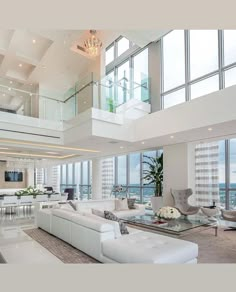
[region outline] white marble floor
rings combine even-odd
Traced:
[[[8,264],[55,264],[62,263],[60,260],[26,234],[23,230],[26,229],[30,229],[35,227],[34,220],[31,216],[21,214],[17,216],[10,216],[5,215],[0,218],[0,252]]]

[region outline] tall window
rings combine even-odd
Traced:
[[[120,37],[112,43],[106,50],[106,68],[105,66],[106,76],[104,81],[103,79],[102,85],[105,85],[105,92],[106,98],[103,103],[102,108],[114,113],[116,107],[128,101],[129,99],[134,98],[147,102],[149,101],[149,88],[148,65],[148,48],[144,48],[142,49],[124,37]]]
[[[218,30],[190,30],[189,34],[190,42],[190,79],[193,80],[197,78],[205,75],[218,69]]]
[[[162,38],[162,87],[161,92],[163,109],[188,101],[236,84],[236,30],[174,30]]]
[[[124,37],[123,37],[117,41],[117,56],[119,56],[123,54],[123,53],[129,49],[130,45],[130,44],[129,40]]]
[[[185,58],[184,35],[184,30],[175,30],[163,37],[163,53],[164,51],[163,60],[164,85],[164,90],[165,92],[176,87],[181,85],[185,83]]]
[[[61,165],[60,175],[61,179],[60,178],[61,186],[61,191],[64,191],[65,188],[74,188],[75,193],[78,194],[80,193],[80,198],[83,199],[87,199],[90,197],[91,191],[91,180],[92,166],[91,162],[87,161],[83,161],[85,162],[80,162],[65,164]]]
[[[133,78],[134,82],[133,87],[133,94],[134,98],[144,101],[148,100],[149,98],[149,93],[148,86],[149,88],[148,68],[148,48],[146,48],[138,54],[133,57]]]
[[[61,184],[66,184],[67,182],[67,177],[66,164],[63,164],[61,168]]]
[[[118,67],[117,74],[118,88],[118,93],[117,104],[119,105],[126,102],[126,101],[130,99],[130,95],[129,91],[130,87],[130,70],[129,63],[128,61]]]
[[[107,65],[113,61],[114,59],[114,45],[113,45],[107,49],[105,55],[105,64]]]
[[[151,197],[154,193],[154,185],[145,185],[146,182],[143,179],[143,171],[147,166],[142,162],[148,159],[144,156],[154,157],[159,156],[162,152],[162,150],[154,151],[149,151],[141,153],[131,153],[127,155],[118,156],[115,160],[114,175],[114,181],[115,185],[121,185],[126,187],[130,196],[136,198],[137,202],[144,203],[149,202]],[[124,196],[123,192],[120,196]]]
[[[127,183],[127,157],[125,156],[118,156],[117,159],[117,181],[118,185],[126,185]]]
[[[221,204],[222,206],[227,208],[228,209],[236,209],[236,139],[231,139],[229,140],[225,140],[219,141],[219,147],[220,151],[219,160],[219,176],[220,180],[219,184],[220,192],[220,198]]]
[[[224,30],[224,66],[229,65],[236,62],[236,30]]]
[[[73,164],[71,163],[72,164],[68,164],[67,168],[68,166],[67,174],[68,178],[67,176],[67,184],[73,184]]]

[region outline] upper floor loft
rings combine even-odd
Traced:
[[[70,147],[80,146],[81,148],[95,150],[81,155],[86,159],[91,156],[104,156],[177,143],[214,138],[221,136],[235,135],[235,124],[236,116],[234,111],[236,87],[235,69],[236,65],[235,43],[236,31],[211,30],[207,31],[188,31],[179,30],[168,32],[147,32],[146,42],[142,36],[143,32],[134,34],[126,32],[126,37],[110,35],[104,43],[103,49],[96,58],[89,58],[76,52],[72,44],[76,32],[69,34],[43,33],[43,39],[35,39],[39,34],[29,35],[25,32],[23,42],[31,42],[32,48],[27,52],[22,48],[17,46],[17,39],[24,36],[18,31],[8,31],[0,36],[0,45],[5,40],[2,52],[0,72],[0,141],[8,140],[26,141],[32,143],[42,143]],[[210,44],[196,42],[201,39],[212,38]],[[26,58],[33,66],[31,72],[26,64]],[[15,58],[14,66],[9,62]],[[61,69],[65,74],[60,77]],[[40,48],[34,49],[37,43]],[[64,56],[63,62],[58,60]],[[82,68],[78,69],[79,63]]]

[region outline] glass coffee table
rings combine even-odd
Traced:
[[[135,216],[123,218],[126,223],[137,228],[159,233],[169,234],[177,237],[181,236],[185,236],[193,232],[198,232],[210,228],[215,228],[215,236],[217,236],[218,228],[218,221],[211,221],[206,218],[207,217],[194,215],[188,216],[181,216],[180,218],[172,220],[161,220],[154,216],[150,214],[139,216]]]

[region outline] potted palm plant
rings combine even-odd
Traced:
[[[163,152],[159,157],[155,157],[143,156],[148,159],[146,160],[148,161],[143,161],[143,164],[147,165],[149,169],[145,169],[142,173],[144,174],[143,179],[147,182],[143,184],[146,185],[154,184],[154,195],[151,199],[152,208],[155,214],[163,205],[163,198],[162,194],[163,188]]]

